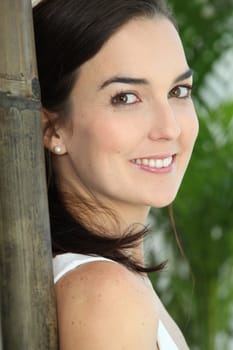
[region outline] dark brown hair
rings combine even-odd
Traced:
[[[132,19],[141,17],[150,18],[161,16],[168,18],[175,26],[175,23],[170,11],[162,0],[43,0],[33,9],[36,48],[39,78],[41,89],[41,98],[43,107],[52,112],[56,112],[62,119],[69,116],[69,96],[78,76],[80,66],[95,55],[114,32]],[[147,272],[160,270],[164,264],[149,268],[141,266],[128,255],[126,250],[138,244],[148,231],[147,226],[135,233],[133,225],[126,233],[119,233],[118,238],[111,238],[111,233],[106,234],[104,224],[100,227],[88,227],[82,217],[94,216],[104,212],[106,219],[110,219],[115,222],[117,230],[117,217],[106,208],[101,205],[86,202],[77,194],[61,194],[56,183],[56,175],[51,166],[49,151],[46,155],[47,173],[49,180],[48,192],[53,254],[59,254],[69,252],[96,255],[100,255],[122,263],[129,268],[141,272]],[[79,221],[69,208],[73,206],[78,213]]]

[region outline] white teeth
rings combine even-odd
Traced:
[[[159,159],[158,158],[155,162],[155,167],[157,168],[161,168],[164,166],[163,162],[164,164],[163,160]]]
[[[150,165],[149,164],[149,160],[147,159],[142,159],[142,164],[146,166]]]
[[[148,166],[151,168],[155,168],[159,169],[167,167],[171,165],[173,157],[171,156],[163,159],[146,159],[148,158],[139,159],[139,158],[134,160],[134,161],[137,165],[141,165]]]
[[[172,162],[172,157],[173,156],[169,157],[163,160],[163,165],[164,167],[168,167]]]
[[[149,165],[148,163],[149,167],[154,168],[156,167],[156,161],[152,159],[149,160]]]

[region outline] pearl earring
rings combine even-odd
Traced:
[[[57,154],[60,154],[62,150],[63,149],[59,146],[55,146],[54,148],[54,152]]]

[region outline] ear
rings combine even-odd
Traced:
[[[42,118],[43,138],[44,146],[53,153],[59,155],[63,155],[67,153],[67,151],[62,132],[58,122],[59,117],[56,113],[50,112],[46,109],[42,109]]]

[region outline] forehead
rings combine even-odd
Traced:
[[[149,77],[150,74],[155,75],[163,74],[172,75],[178,75],[187,68],[187,64],[182,44],[178,33],[173,24],[168,19],[161,17],[157,17],[150,19],[133,19],[122,27],[114,34],[110,38],[96,55],[81,67],[80,73],[89,71],[91,73],[96,75],[96,79],[100,75],[106,75],[106,79],[109,74],[123,74]]]

